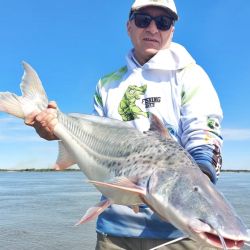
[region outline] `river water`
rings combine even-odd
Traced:
[[[94,187],[87,183],[82,172],[0,172],[0,250],[89,250],[94,249],[96,237],[95,230],[95,221],[76,227],[73,226],[81,217],[89,207],[93,205],[98,201],[100,194],[96,191]],[[250,173],[223,173],[217,185],[234,207],[245,223],[250,227]]]

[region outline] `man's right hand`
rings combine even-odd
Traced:
[[[38,112],[33,112],[26,117],[25,120],[25,124],[34,127],[39,136],[47,140],[58,140],[58,138],[53,133],[55,125],[58,123],[57,116],[57,106],[56,102],[50,102],[48,105],[47,109],[41,112],[37,113]]]

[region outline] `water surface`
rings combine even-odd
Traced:
[[[96,237],[95,230],[95,221],[76,227],[73,226],[81,217],[89,207],[97,203],[99,198],[99,194],[94,187],[87,183],[82,172],[0,172],[0,250],[89,250],[94,249]],[[231,203],[250,229],[250,173],[223,173],[217,185]]]

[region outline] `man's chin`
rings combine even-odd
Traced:
[[[145,56],[146,54],[149,59],[151,58],[158,53],[159,49],[151,48],[145,50]]]

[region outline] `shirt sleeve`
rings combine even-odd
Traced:
[[[96,90],[94,96],[94,106],[93,115],[101,116],[105,116],[104,114],[104,110],[102,98],[101,93],[101,81],[99,81],[96,87]]]
[[[222,164],[221,151],[222,141],[220,124],[223,116],[218,96],[208,76],[202,68],[196,64],[186,69],[185,68],[182,77],[182,84],[183,82],[181,97],[181,124],[182,130],[181,141],[184,147],[191,155],[200,167],[203,172],[209,176],[212,182],[216,183]]]

